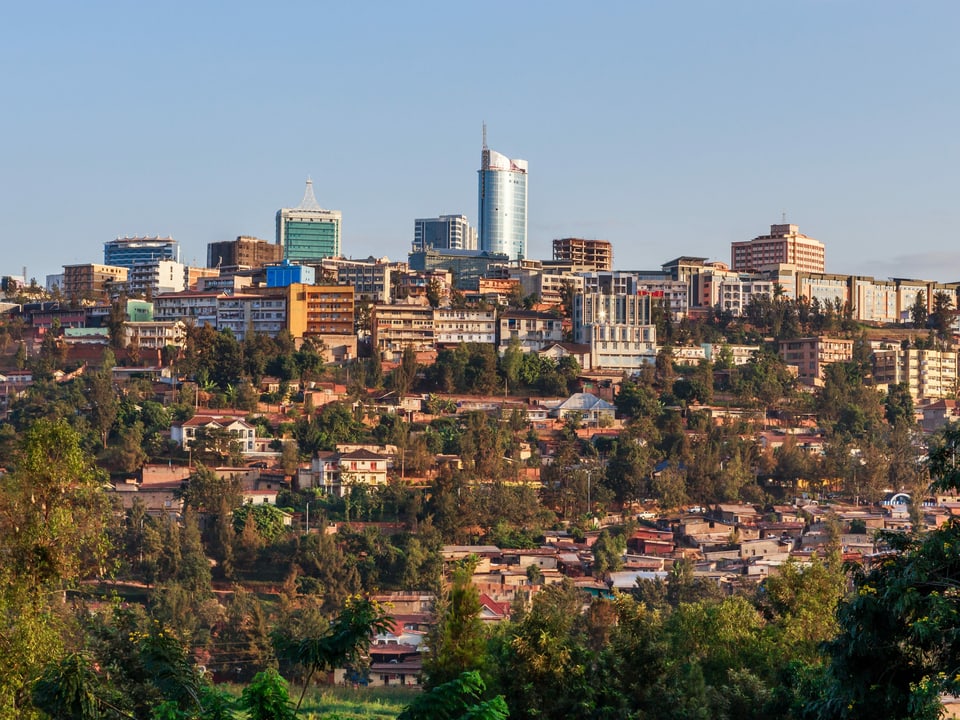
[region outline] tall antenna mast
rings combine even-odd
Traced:
[[[486,124],[487,123],[483,122],[482,127],[482,149],[487,151],[487,129]]]

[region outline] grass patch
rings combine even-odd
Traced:
[[[393,687],[361,688],[342,687],[316,687],[308,689],[298,717],[308,720],[324,720],[328,718],[339,720],[394,720],[421,690],[413,688]],[[232,695],[239,698],[243,686],[229,684],[224,688]],[[299,696],[299,687],[293,684],[290,688],[291,699],[295,702]]]

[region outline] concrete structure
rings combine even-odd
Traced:
[[[371,313],[372,341],[373,350],[382,354],[386,360],[399,359],[405,347],[411,347],[416,351],[432,350],[434,346],[434,311],[429,305],[411,304],[378,304],[373,306]]]
[[[123,326],[123,337],[125,347],[134,344],[142,349],[160,350],[167,346],[184,347],[186,343],[186,326],[183,321],[178,320],[174,321],[132,322],[125,322]]]
[[[125,289],[129,296],[154,296],[174,292],[183,292],[186,288],[186,266],[179,262],[173,260],[159,259],[134,262],[129,271]]]
[[[797,368],[799,380],[810,383],[817,384],[822,380],[825,367],[833,362],[846,362],[852,360],[854,343],[853,339],[833,338],[821,336],[817,337],[796,338],[780,343],[780,354],[786,364]]]
[[[341,285],[348,285],[354,288],[356,302],[386,303],[390,301],[393,276],[401,267],[406,268],[404,263],[391,263],[388,258],[375,258],[371,257],[365,260],[335,258],[323,260],[320,266],[321,282],[331,281]]]
[[[767,266],[779,264],[788,264],[796,266],[799,271],[825,273],[825,251],[823,243],[799,233],[798,226],[791,224],[771,225],[770,234],[758,236],[752,240],[731,243],[731,262],[733,271],[754,271]]]
[[[319,488],[330,494],[342,497],[349,491],[352,485],[382,486],[386,484],[391,458],[365,449],[358,449],[347,452],[321,452],[312,460],[309,472],[301,471],[298,477],[300,488],[310,487]]]
[[[519,310],[510,310],[502,313],[498,320],[499,353],[503,354],[509,347],[513,339],[517,339],[523,352],[538,352],[564,340],[563,325],[561,318],[552,314],[533,311]]]
[[[113,285],[126,282],[128,275],[128,267],[94,264],[64,265],[62,292],[64,296],[71,299],[96,299],[103,300],[108,299]]]
[[[480,250],[491,253],[506,254],[512,261],[527,257],[527,189],[528,161],[509,158],[486,147],[485,129],[479,176],[478,201],[478,230]]]
[[[154,319],[164,321],[181,319],[194,326],[199,327],[206,324],[216,327],[217,321],[217,301],[220,294],[216,292],[202,292],[186,291],[181,293],[170,293],[154,298]]]
[[[104,264],[109,265],[132,268],[134,263],[162,259],[180,261],[179,243],[171,237],[163,238],[158,236],[152,237],[135,237],[119,237],[114,240],[104,243]]]
[[[493,267],[508,264],[509,259],[506,254],[481,251],[429,249],[409,254],[409,266],[411,270],[424,272],[439,270],[451,271],[454,287],[463,290],[477,290],[480,277],[489,273]]]
[[[930,349],[920,350],[913,348],[904,349],[898,347],[874,350],[874,381],[878,384],[894,385],[905,383],[914,401],[922,403],[945,399],[955,399],[957,394],[958,364],[958,353],[954,351],[943,351]]]
[[[291,284],[287,288],[288,330],[294,339],[309,338],[322,342],[325,351],[323,356],[329,361],[341,361],[357,358],[357,335],[355,331],[354,302],[354,289],[348,286]]]
[[[591,368],[632,371],[656,360],[656,329],[652,322],[651,308],[653,299],[649,295],[623,294],[586,293],[575,296],[573,323],[574,342],[591,345]]]
[[[478,238],[476,229],[470,226],[465,215],[442,215],[436,218],[421,218],[415,220],[413,251],[420,251],[430,248],[468,250],[478,250]]]
[[[236,240],[208,243],[207,258],[207,268],[213,268],[239,266],[254,268],[283,260],[283,246],[258,238],[246,236],[238,236]]]
[[[467,342],[487,343],[494,344],[497,336],[496,311],[492,309],[488,310],[464,308],[439,308],[434,311],[434,338],[436,346],[451,345],[456,345]]]
[[[340,211],[322,209],[314,197],[312,181],[308,178],[303,199],[297,208],[284,208],[278,211],[276,217],[276,243],[284,249],[284,259],[294,261],[316,261],[341,255],[341,231],[342,215]]]
[[[229,329],[240,342],[253,333],[275,337],[282,331],[287,329],[287,294],[285,288],[277,288],[272,292],[250,293],[231,295],[221,295],[217,297],[217,315],[216,326],[217,330]]]
[[[596,271],[608,271],[613,269],[613,252],[611,243],[604,240],[595,240],[575,238],[561,238],[553,240],[553,260],[569,263]]]

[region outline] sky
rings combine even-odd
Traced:
[[[960,281],[960,237],[952,221],[960,187],[960,43],[956,42],[960,4],[954,1],[810,0],[611,2],[369,2],[29,2],[7,3],[0,31],[0,272],[43,279],[67,263],[102,262],[102,242],[125,235],[170,235],[180,241],[183,261],[205,265],[207,243],[247,234],[274,241],[276,209],[299,205],[309,175],[321,206],[343,211],[343,254],[406,259],[416,218],[462,213],[475,225],[482,122],[487,124],[489,147],[529,163],[528,256],[550,258],[552,238],[572,236],[610,240],[618,269],[653,269],[681,254],[729,261],[730,243],[759,236],[784,219],[825,244],[827,272]]]

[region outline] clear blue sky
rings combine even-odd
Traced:
[[[653,268],[682,253],[729,261],[729,243],[764,233],[785,214],[807,234],[825,242],[828,272],[960,280],[960,249],[954,216],[960,187],[959,3],[821,0],[585,3],[581,2],[162,2],[34,2],[6,3],[0,31],[0,273],[44,277],[66,263],[102,261],[102,243],[119,235],[174,235],[186,260],[204,264],[206,243],[246,234],[273,240],[276,209],[297,204],[310,174],[321,206],[342,210],[344,253],[406,258],[416,217],[463,212],[474,224],[482,121],[493,149],[529,161],[530,257],[549,257],[552,237],[579,236],[610,239],[619,269]]]

